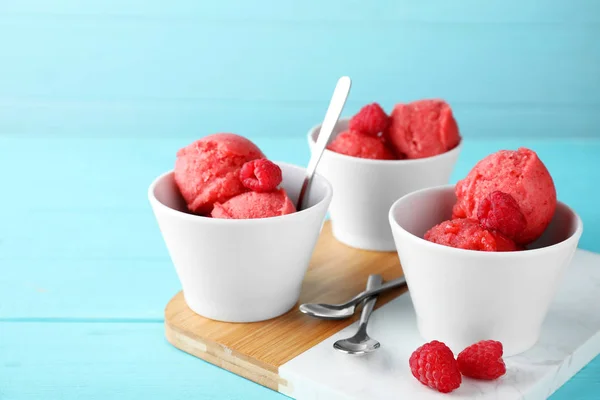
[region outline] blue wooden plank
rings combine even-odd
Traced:
[[[85,255],[78,258],[68,259],[63,255],[61,259],[37,259],[1,260],[2,272],[0,279],[0,321],[47,320],[61,320],[70,321],[91,320],[162,321],[164,307],[168,302],[181,288],[174,269],[168,257],[159,260],[145,259],[105,259],[91,260]],[[165,246],[157,242],[156,246],[161,248]]]
[[[209,132],[226,131],[243,132],[246,136],[272,138],[293,138],[303,136],[307,130],[322,119],[330,93],[323,93],[322,100],[313,102],[200,100],[177,102],[128,102],[104,101],[100,102],[80,101],[67,102],[22,100],[0,100],[0,130],[3,134],[58,137],[119,138],[126,137],[142,139],[176,137],[193,137]],[[538,106],[528,105],[502,106],[452,103],[462,133],[467,138],[513,138],[517,137],[560,138],[600,138],[600,105],[572,105]],[[368,102],[349,100],[344,111],[344,115],[351,115]],[[391,110],[396,101],[382,102],[387,111]],[[379,99],[374,95],[371,100]]]
[[[600,356],[597,357],[564,385],[556,391],[554,395],[550,397],[550,400],[592,400],[597,399],[600,392]]]
[[[457,0],[450,2],[439,0],[421,2],[380,0],[366,2],[357,0],[330,0],[326,2],[318,0],[306,0],[301,2],[269,0],[260,2],[260,5],[242,0],[224,0],[217,2],[200,2],[192,0],[174,0],[167,3],[160,0],[91,0],[84,2],[73,0],[56,0],[51,3],[41,0],[5,0],[2,5],[2,11],[10,16],[31,15],[104,16],[108,18],[123,16],[165,18],[186,18],[271,21],[276,20],[330,20],[361,21],[379,18],[386,20],[409,21],[463,21],[493,23],[530,23],[534,22],[551,23],[580,23],[599,22],[600,16],[596,11],[600,8],[596,0],[554,0],[522,2],[516,0],[502,1]]]
[[[224,399],[255,400],[285,399],[285,397],[179,351],[165,341],[163,323],[145,324],[125,323],[121,324],[91,323],[0,323],[0,396],[3,400],[50,399],[130,399],[194,399],[207,400]]]
[[[24,400],[44,398],[69,400],[74,399],[153,399],[254,400],[282,400],[287,398],[177,350],[168,344],[163,338],[162,323],[0,323],[0,397],[4,400]],[[596,358],[553,396],[551,400],[596,399],[600,387],[600,358]]]
[[[498,3],[484,6],[468,1],[449,6],[439,3],[349,2],[342,13],[326,13],[338,9],[337,1],[318,6],[327,15],[337,15],[336,19],[318,17],[311,2],[304,7],[279,2],[266,10],[243,3],[204,3],[181,1],[167,7],[155,2],[81,2],[63,1],[49,8],[41,1],[5,2],[0,15],[0,44],[3,49],[3,61],[0,65],[0,132],[30,134],[40,133],[69,135],[158,137],[207,129],[248,130],[250,135],[290,135],[315,123],[321,116],[335,79],[341,74],[350,74],[355,81],[347,111],[351,114],[366,102],[379,101],[389,110],[395,102],[425,97],[444,97],[452,103],[465,134],[472,137],[521,136],[600,137],[600,81],[597,72],[600,61],[600,47],[596,45],[600,2],[581,1],[576,5],[563,0],[544,4]]]
[[[0,38],[3,50],[0,80],[2,99],[70,101],[176,101],[202,99],[286,101],[320,101],[329,95],[336,78],[343,73],[354,77],[353,99],[360,102],[376,99],[384,103],[439,95],[455,103],[514,104],[600,104],[600,81],[596,73],[600,60],[600,48],[595,45],[600,25],[531,25],[383,23],[377,19],[360,26],[343,22],[277,23],[244,22],[228,25],[218,21],[164,23],[160,21],[61,19],[0,19]]]

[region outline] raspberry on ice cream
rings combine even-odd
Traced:
[[[526,220],[526,226],[515,237],[516,242],[523,245],[530,243],[540,237],[552,219],[556,208],[557,200],[556,191],[553,180],[546,167],[534,151],[524,148],[520,148],[516,151],[508,150],[502,150],[492,154],[479,161],[464,179],[458,182],[455,190],[457,198],[457,202],[453,210],[453,218],[469,218],[476,219],[479,206],[484,199],[493,192],[500,191],[511,195],[518,205]]]
[[[386,146],[381,138],[371,136],[354,131],[346,131],[337,135],[337,136],[326,148],[330,150],[342,154],[354,157],[371,159],[388,160],[396,159],[394,155]]]
[[[279,216],[289,214],[296,212],[295,207],[283,189],[279,189],[271,192],[248,192],[240,194],[230,199],[223,203],[215,203],[214,208],[211,214],[212,218],[235,219],[244,219],[265,218]]]
[[[438,244],[461,249],[483,251],[515,251],[519,249],[514,242],[499,232],[487,230],[480,225],[478,221],[464,218],[445,221],[435,226],[425,233],[424,239]]]
[[[406,104],[397,104],[390,115],[391,122],[388,132],[388,137],[396,153],[406,155],[408,159],[413,159],[429,157],[444,153],[456,147],[460,141],[459,131],[450,106],[442,100],[434,99],[425,99]]]
[[[239,177],[240,170],[246,162],[265,157],[259,148],[246,138],[232,133],[218,133],[201,138],[178,151],[174,171],[174,180],[190,211],[199,214],[205,214],[211,211],[215,202],[225,202],[230,198],[246,191]]]
[[[499,191],[494,191],[487,196],[481,201],[477,210],[477,218],[482,226],[489,230],[495,230],[514,240],[526,227],[527,222],[516,200],[509,194]]]
[[[275,190],[282,181],[282,172],[279,166],[266,159],[257,159],[248,162],[243,165],[240,172],[240,178],[244,186],[249,189],[258,192],[267,192]]]
[[[360,111],[349,120],[349,130],[359,132],[371,136],[377,136],[387,131],[389,123],[389,118],[385,112],[378,103],[373,103],[362,107]]]

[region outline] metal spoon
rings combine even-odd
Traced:
[[[346,76],[342,76],[338,81],[328,107],[326,114],[322,123],[316,143],[313,149],[311,158],[308,164],[306,176],[299,195],[296,208],[299,212],[305,205],[315,171],[323,153],[330,139],[331,135],[343,109],[351,86],[351,82],[350,78]]]
[[[367,327],[368,321],[377,300],[377,296],[373,296],[365,300],[364,306],[362,310],[358,329],[355,335],[349,338],[336,341],[333,346],[337,350],[347,354],[360,355],[372,352],[376,350],[380,347],[380,342],[369,337],[367,333]],[[381,275],[374,274],[369,276],[367,284],[367,290],[379,288],[383,281]]]
[[[404,276],[390,281],[389,281],[377,288],[370,290],[368,289],[360,293],[345,303],[339,304],[307,303],[300,305],[299,310],[304,313],[317,318],[336,320],[348,318],[354,314],[357,304],[367,298],[378,294],[390,289],[404,286],[406,283]]]

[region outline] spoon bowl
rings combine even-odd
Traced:
[[[335,350],[348,354],[361,355],[375,351],[380,347],[380,343],[377,340],[371,339],[367,333],[367,325],[371,314],[377,300],[377,296],[373,296],[364,300],[364,305],[362,310],[358,329],[355,335],[349,338],[336,341],[333,346]],[[373,274],[369,276],[367,283],[367,290],[371,290],[381,288],[383,281],[381,275]]]
[[[339,351],[348,354],[357,355],[361,355],[365,354],[370,353],[376,350],[380,347],[380,343],[376,340],[367,336],[363,339],[357,339],[356,337],[340,340],[334,343],[334,348]]]

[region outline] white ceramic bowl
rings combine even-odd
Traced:
[[[182,286],[187,305],[196,313],[211,319],[229,322],[252,322],[274,318],[290,310],[298,300],[303,279],[325,218],[332,196],[332,188],[328,181],[316,174],[308,199],[309,208],[295,213],[271,218],[236,220],[207,218],[186,213],[185,204],[174,182],[172,171],[159,176],[149,187],[148,196],[160,229]],[[306,171],[301,167],[277,162],[283,173],[282,186],[295,203]]]
[[[349,246],[365,250],[384,251],[395,251],[394,242],[388,221],[388,211],[393,202],[404,195],[423,188],[447,184],[462,147],[462,143],[455,148],[443,154],[427,158],[410,160],[375,160],[352,157],[326,150],[316,170],[330,181],[334,189],[334,194],[329,211],[332,224],[333,235],[339,241]],[[320,124],[310,130],[308,135],[309,147],[313,149],[320,130]],[[339,120],[334,131],[334,136],[348,129],[349,118],[344,118]]]
[[[532,347],[539,338],[541,326],[561,278],[575,251],[583,229],[582,221],[574,211],[563,203],[559,202],[553,219],[543,236],[530,246],[532,250],[509,252],[486,252],[458,249],[436,244],[422,239],[425,232],[435,225],[451,217],[452,207],[456,201],[453,185],[421,190],[407,195],[396,201],[389,211],[389,218],[399,256],[416,313],[418,326],[421,335],[426,341],[437,340],[445,342],[456,354],[469,345],[486,338],[503,342],[505,355],[518,354]]]

